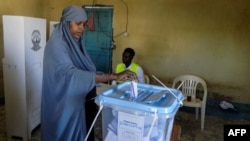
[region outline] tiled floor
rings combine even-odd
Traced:
[[[195,120],[194,117],[194,113],[185,112],[181,110],[179,110],[176,115],[175,118],[175,124],[181,125],[181,141],[223,141],[223,126],[226,124],[250,124],[250,120],[243,120],[227,117],[221,117],[206,115],[205,123],[205,127],[204,131],[200,131],[200,120]],[[0,105],[0,141],[20,141],[22,140],[17,138],[7,139],[6,133],[5,112],[5,110],[4,105]],[[96,124],[96,134],[97,134],[96,138],[97,141],[101,141],[102,139],[101,129],[100,125],[101,125],[100,119]],[[40,141],[40,133],[39,128],[38,128],[33,131],[32,137],[29,141]]]

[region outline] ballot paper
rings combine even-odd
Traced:
[[[131,81],[131,90],[130,97],[135,98],[137,98],[138,94],[137,82],[133,81]]]

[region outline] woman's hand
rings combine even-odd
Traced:
[[[117,81],[134,81],[138,82],[137,76],[136,73],[133,72],[129,70],[125,70],[127,71],[124,71],[120,73],[117,74]]]

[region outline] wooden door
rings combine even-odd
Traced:
[[[94,21],[94,30],[93,30],[86,28],[85,29],[84,35],[82,36],[82,40],[89,54],[97,69],[97,71],[102,71],[100,72],[108,73],[112,72],[112,48],[113,30],[112,26],[113,16],[113,7],[111,6],[84,6],[82,7],[86,10],[89,20],[93,13]]]

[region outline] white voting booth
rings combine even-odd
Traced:
[[[40,109],[41,103],[42,81],[43,59],[44,48],[46,43],[46,19],[35,18],[31,17],[3,15],[3,25],[4,57],[2,61],[3,65],[4,83],[5,97],[7,129],[7,137],[22,137],[24,141],[26,141],[31,138],[31,134],[32,130],[36,128],[40,123]]]

